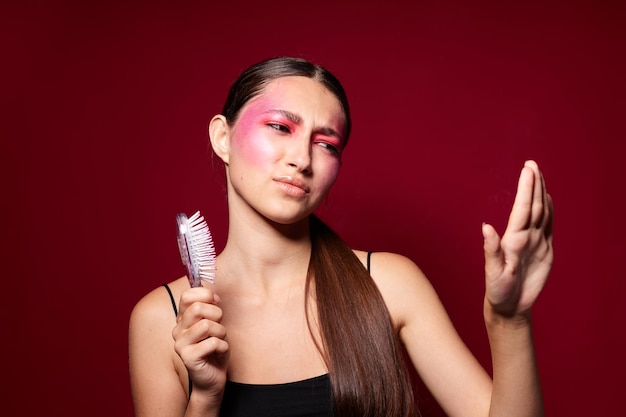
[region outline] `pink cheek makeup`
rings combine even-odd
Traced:
[[[262,166],[273,160],[276,153],[275,147],[271,142],[266,134],[262,116],[259,114],[261,105],[266,108],[262,101],[251,103],[242,115],[237,124],[235,143],[244,158],[257,166]]]
[[[252,164],[256,166],[262,166],[273,160],[276,152],[269,141],[261,135],[257,136],[244,134],[244,136],[240,140],[240,145],[241,155]]]

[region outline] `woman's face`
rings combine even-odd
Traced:
[[[317,81],[305,77],[291,76],[277,79],[267,84],[262,93],[248,102],[242,109],[237,120],[230,129],[229,151],[227,165],[229,181],[229,204],[236,203],[233,199],[252,207],[257,212],[275,222],[286,224],[300,220],[309,215],[325,197],[336,179],[341,165],[341,155],[344,144],[345,116],[340,103],[333,94]]]

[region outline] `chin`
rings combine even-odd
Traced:
[[[308,223],[308,218],[310,214],[308,214],[304,216],[294,217],[288,217],[278,216],[273,218],[269,218],[270,221],[278,225],[285,226],[293,226],[306,222]]]
[[[288,226],[292,225],[295,226],[304,222],[308,223],[308,219],[312,212],[296,213],[290,213],[288,214],[287,210],[278,210],[273,213],[265,213],[263,214],[269,221],[278,225],[284,226]]]
[[[265,208],[260,214],[270,221],[277,224],[286,226],[291,225],[296,225],[305,221],[308,222],[308,218],[316,209],[317,205],[305,204],[307,205],[297,204],[296,205],[290,204],[285,204],[283,203],[270,206]]]

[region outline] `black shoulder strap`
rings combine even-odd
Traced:
[[[369,251],[367,253],[367,271],[370,272],[371,258],[372,253],[373,252]]]
[[[173,309],[176,316],[178,315],[178,313],[174,297],[171,291],[171,290],[167,284],[161,284],[164,286],[168,293],[169,294]]]

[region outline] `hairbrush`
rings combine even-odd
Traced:
[[[179,213],[176,217],[178,228],[178,236],[177,240],[183,265],[185,266],[191,287],[200,287],[203,280],[213,284],[216,274],[216,256],[212,237],[208,226],[200,212],[198,211],[189,218],[183,213]]]

